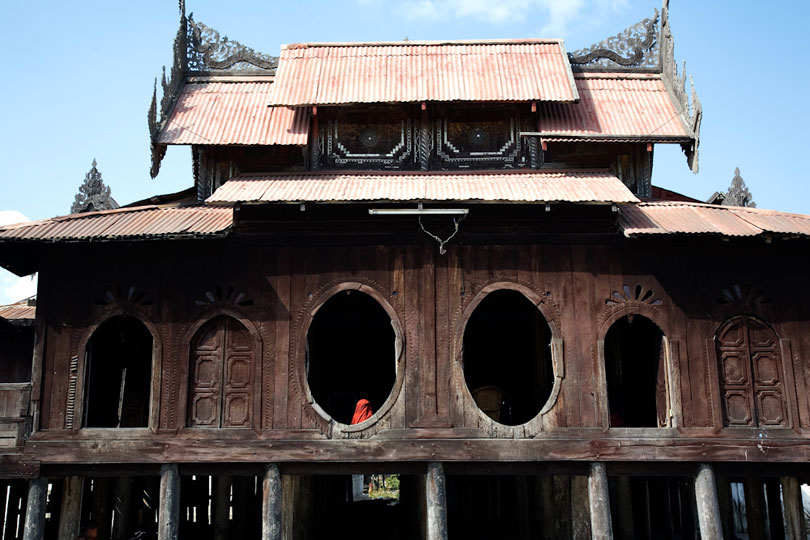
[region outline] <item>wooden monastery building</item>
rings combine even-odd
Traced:
[[[655,145],[679,144],[696,173],[702,107],[676,66],[666,0],[662,10],[616,37],[570,54],[559,40],[283,44],[278,58],[257,53],[182,14],[172,67],[149,111],[153,177],[169,144],[191,146],[194,188],[117,208],[0,227],[0,264],[20,275],[39,272],[36,318],[31,325],[0,325],[0,472],[4,523],[0,538],[71,540],[91,520],[105,539],[304,539],[366,537],[390,539],[635,539],[806,538],[801,496],[810,450],[810,296],[808,286],[810,216],[705,204],[652,185]],[[32,364],[19,359],[6,326],[33,344]],[[366,399],[373,414],[358,415]]]

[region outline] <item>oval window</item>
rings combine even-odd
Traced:
[[[355,290],[346,290],[338,293],[329,298],[314,315],[307,334],[307,378],[312,398],[334,421],[349,424],[358,419],[364,420],[379,409],[392,391],[396,377],[396,339],[391,318],[382,306],[368,294]],[[359,416],[355,414],[360,400],[368,400],[370,407],[364,405]]]
[[[463,358],[465,381],[479,408],[494,420],[507,425],[518,425],[526,423],[539,413],[551,394],[554,382],[553,364],[551,354],[551,330],[538,308],[521,293],[510,290],[498,290],[487,295],[474,310],[465,328],[463,342]]]

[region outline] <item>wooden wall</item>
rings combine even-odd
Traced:
[[[803,275],[808,259],[790,246],[711,241],[690,243],[667,240],[449,246],[445,256],[432,244],[320,246],[271,245],[266,238],[252,237],[242,240],[142,243],[94,248],[59,246],[45,253],[40,277],[40,326],[44,326],[40,381],[35,379],[34,398],[38,403],[40,430],[26,447],[27,457],[46,461],[95,460],[256,460],[261,456],[282,460],[362,460],[475,459],[501,460],[574,459],[633,460],[660,459],[801,460],[809,453],[803,444],[810,421],[807,386],[810,381],[810,305]],[[364,290],[384,305],[400,328],[403,345],[394,392],[375,422],[360,429],[333,424],[309,403],[304,365],[306,330],[314,312],[332,293],[345,288]],[[557,385],[545,412],[523,426],[504,426],[491,421],[477,409],[463,379],[461,346],[465,322],[485,294],[500,288],[518,290],[538,306],[555,335]],[[94,329],[109,317],[124,313],[139,317],[155,336],[156,372],[151,430],[117,430],[112,443],[110,430],[81,429],[84,348]],[[258,344],[254,429],[213,431],[185,428],[190,340],[198,328],[221,313],[240,319]],[[784,388],[788,410],[788,427],[771,429],[723,429],[713,337],[723,320],[738,314],[754,315],[770,324],[780,339],[785,365]],[[609,428],[601,343],[612,321],[634,312],[653,320],[666,335],[671,351],[673,428]],[[771,447],[765,452],[756,449],[763,436]]]

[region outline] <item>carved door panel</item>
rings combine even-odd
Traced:
[[[209,322],[200,329],[192,341],[189,386],[188,425],[195,427],[249,427],[252,422],[252,367],[255,350],[252,338],[246,328],[239,322],[228,317],[220,317]]]
[[[783,394],[781,384],[781,360],[778,348],[778,340],[774,332],[762,323],[750,318],[739,318],[724,327],[718,334],[716,342],[719,376],[725,424],[729,426],[756,426],[760,425],[781,426],[786,424]]]

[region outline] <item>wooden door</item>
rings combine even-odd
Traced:
[[[725,426],[783,426],[787,424],[781,378],[782,366],[777,335],[766,324],[749,317],[739,317],[726,324],[717,334],[716,341],[720,386]]]
[[[248,427],[252,426],[253,367],[255,344],[248,330],[238,321],[230,317],[221,316],[205,324],[192,339],[189,378],[188,425],[194,427]]]

